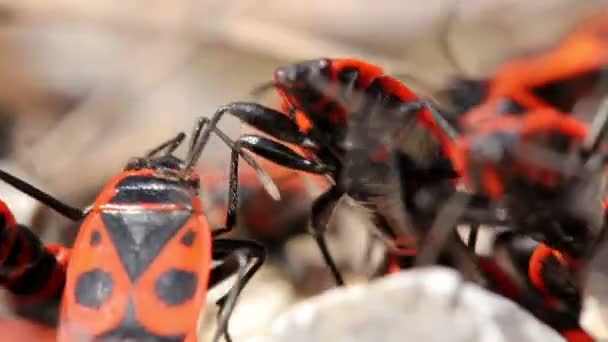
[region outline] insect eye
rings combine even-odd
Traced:
[[[292,86],[298,81],[302,78],[303,74],[302,73],[302,69],[295,65],[294,66],[286,67],[277,69],[274,76],[276,83],[280,84],[284,86]]]

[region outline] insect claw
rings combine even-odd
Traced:
[[[254,158],[241,148],[238,144],[234,144],[239,154],[255,171],[259,178],[259,179],[263,186],[265,191],[276,201],[279,201],[281,198],[280,192],[276,184],[272,179],[268,173],[258,164]]]

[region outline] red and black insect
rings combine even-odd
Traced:
[[[500,234],[493,248],[493,259],[477,258],[481,273],[482,284],[520,304],[571,341],[593,341],[591,337],[581,329],[578,322],[581,312],[586,266],[603,240],[606,229],[606,215],[603,200],[606,186],[605,171],[605,156],[597,150],[605,136],[607,116],[600,113],[590,133],[585,124],[569,115],[549,108],[530,112],[498,116],[484,121],[455,140],[450,154],[456,167],[465,177],[473,193],[491,198],[497,208],[504,210],[505,224],[508,228],[508,234]],[[522,238],[539,240],[523,253],[516,244]],[[500,259],[519,259],[506,265]],[[491,221],[480,220],[481,224],[494,225]],[[424,253],[421,249],[415,257],[421,258]],[[559,158],[547,158],[551,153]],[[446,226],[439,230],[448,231]]]
[[[131,160],[123,171],[109,182],[90,207],[83,211],[69,206],[1,170],[0,178],[73,220],[83,220],[75,243],[69,254],[62,248],[42,245],[38,237],[25,228],[17,225],[6,207],[0,207],[2,222],[1,259],[3,283],[17,303],[39,304],[60,300],[59,341],[73,341],[85,339],[106,340],[196,341],[198,315],[205,303],[207,289],[237,272],[238,279],[230,291],[217,302],[220,307],[219,327],[214,340],[218,340],[222,334],[228,338],[228,322],[239,293],[265,260],[265,249],[253,241],[215,238],[220,234],[231,230],[236,220],[235,211],[238,199],[238,157],[242,157],[269,181],[253,159],[216,127],[222,112],[221,108],[212,119],[201,118],[193,133],[188,154],[184,161],[172,155],[184,140],[185,134],[181,133],[154,149],[144,157]],[[213,131],[233,149],[230,169],[229,202],[226,227],[211,232],[199,194],[200,181],[198,172],[192,171]],[[214,267],[212,261],[220,262]]]
[[[254,103],[232,103],[226,106],[238,118],[281,142],[258,135],[245,135],[238,138],[238,143],[264,158],[294,170],[326,175],[335,183],[313,203],[311,217],[313,234],[327,263],[339,284],[344,283],[330,255],[323,234],[330,215],[338,200],[346,195],[371,207],[374,220],[392,237],[403,235],[403,229],[396,228],[394,223],[402,217],[391,217],[389,212],[380,212],[379,206],[374,203],[375,199],[389,195],[399,197],[390,182],[395,135],[413,127],[412,137],[403,139],[397,147],[410,160],[410,165],[425,170],[416,174],[433,175],[439,179],[452,179],[457,176],[452,169],[443,147],[450,138],[446,127],[436,114],[430,102],[420,99],[404,85],[397,80],[384,74],[381,68],[362,61],[350,59],[320,59],[277,68],[272,85],[281,94],[283,113]],[[288,147],[282,142],[297,145],[299,152]],[[402,216],[403,212],[399,209],[391,212],[397,216]],[[391,129],[385,130],[387,122]]]
[[[557,49],[544,55],[507,63],[489,83],[488,91],[480,104],[474,104],[455,122],[462,134],[452,146],[451,156],[456,169],[463,175],[471,190],[487,195],[504,207],[508,216],[509,226],[516,234],[531,237],[543,243],[526,259],[526,269],[520,268],[521,272],[528,276],[525,293],[535,292],[543,299],[540,304],[532,305],[529,299],[524,306],[531,311],[541,310],[540,318],[558,330],[571,329],[568,334],[579,331],[577,336],[567,337],[575,342],[579,338],[586,342],[590,338],[577,327],[584,283],[566,280],[579,278],[602,241],[605,230],[605,214],[602,202],[605,185],[605,162],[600,149],[606,130],[606,114],[599,112],[590,131],[585,123],[573,117],[570,112],[579,100],[590,93],[603,71],[601,61],[586,55],[577,55],[572,49],[579,44],[601,47],[605,43],[579,31]],[[560,68],[567,59],[566,68]],[[521,298],[511,298],[521,302]]]
[[[486,287],[510,299],[524,308],[558,332],[569,342],[591,342],[595,339],[585,331],[579,324],[581,309],[581,279],[584,275],[582,268],[564,259],[558,252],[528,238],[515,235],[511,233],[506,233],[501,235],[495,243],[492,255],[478,258],[478,263],[483,274]]]
[[[476,79],[459,77],[452,81],[444,92],[447,97],[449,106],[453,108],[452,113],[446,119],[455,120],[467,112],[468,120],[480,121],[493,116],[515,111],[540,109],[550,107],[565,113],[572,113],[575,106],[581,99],[592,94],[605,79],[608,62],[608,26],[607,22],[608,11],[603,10],[584,20],[571,32],[554,47],[510,59],[497,68],[487,79]],[[448,33],[455,14],[453,10],[450,17],[446,22],[442,44],[446,55],[458,69],[463,70],[458,65],[449,41]]]
[[[519,270],[525,277],[525,286],[507,286],[508,280],[494,279],[494,289],[521,304],[557,330],[570,341],[589,341],[593,339],[578,326],[586,266],[603,240],[605,233],[605,209],[602,204],[605,188],[605,157],[600,147],[606,131],[606,113],[600,111],[589,131],[583,122],[572,117],[574,106],[600,83],[607,64],[606,39],[608,13],[604,11],[585,23],[553,49],[507,62],[487,80],[459,80],[454,88],[447,91],[456,113],[443,112],[456,129],[458,137],[448,153],[457,171],[462,174],[475,194],[490,197],[505,217],[507,226],[518,238],[531,237],[538,241],[522,260]],[[503,271],[498,267],[490,269],[485,262],[480,262],[487,279]],[[507,250],[514,254],[512,245]],[[505,245],[514,242],[508,239]]]

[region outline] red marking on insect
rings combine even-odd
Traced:
[[[28,341],[53,342],[57,340],[56,335],[57,333],[55,328],[40,324],[24,319],[0,319],[0,331],[3,331],[0,335],[0,342]]]
[[[581,265],[581,261],[571,257],[566,254],[544,244],[540,244],[535,250],[529,261],[529,279],[537,289],[546,294],[550,295],[546,287],[543,275],[543,267],[549,258],[555,258],[564,268],[574,270],[578,269]]]
[[[593,342],[597,340],[589,334],[583,330],[579,328],[580,329],[572,329],[560,332],[561,336],[565,338],[567,342]]]
[[[608,11],[604,10],[585,20],[572,32],[567,35],[558,45],[542,53],[530,55],[512,59],[499,68],[490,80],[485,101],[489,103],[507,98],[511,99],[524,107],[532,110],[549,107],[558,107],[561,111],[570,112],[577,100],[591,92],[599,79],[599,73],[608,63]]]
[[[357,72],[358,76],[355,85],[356,90],[366,88],[376,77],[383,75],[383,70],[378,66],[362,61],[354,59],[320,59],[301,63],[277,69],[275,73],[274,80],[277,85],[277,91],[281,99],[281,109],[287,113],[294,110],[296,122],[303,133],[309,133],[318,120],[325,120],[334,125],[343,126],[347,124],[349,109],[337,102],[339,87],[344,84],[340,79],[346,72]],[[310,94],[314,94],[314,101],[310,101]],[[328,84],[320,84],[324,81]]]
[[[559,181],[558,171],[517,158],[505,160],[505,156],[493,157],[475,154],[474,146],[482,147],[499,144],[501,149],[518,149],[526,143],[536,143],[544,139],[549,135],[557,135],[567,138],[570,143],[580,144],[589,132],[586,124],[568,115],[547,108],[542,110],[534,111],[518,115],[504,115],[484,120],[473,125],[469,122],[465,127],[469,129],[466,135],[456,140],[450,147],[450,153],[455,169],[465,176],[465,180],[470,186],[474,186],[473,167],[480,167],[482,191],[496,199],[504,193],[506,177],[521,176],[530,181],[541,183],[548,187],[555,186]],[[499,140],[503,134],[509,134],[513,137],[512,141],[506,143]],[[491,153],[503,153],[502,150]],[[508,146],[504,144],[516,144],[513,146]]]
[[[142,195],[138,197],[135,188],[143,186],[141,180],[149,181],[151,186],[161,186],[168,177],[159,170],[141,169],[125,171],[117,176],[101,191],[80,228],[79,234],[72,249],[72,257],[68,267],[64,297],[61,310],[60,339],[71,340],[74,332],[70,328],[81,329],[92,337],[120,331],[120,326],[130,319],[140,323],[142,332],[157,336],[188,336],[186,340],[193,340],[199,310],[204,304],[211,260],[211,233],[195,190],[176,183],[174,189],[164,189],[168,193],[178,195],[181,190],[188,194],[180,205],[147,202]],[[157,290],[170,270],[178,270],[196,279],[196,288],[186,294],[189,298],[176,305],[170,303]],[[160,248],[149,260],[139,260],[132,248],[152,248],[152,243],[158,243]],[[196,237],[189,247],[181,243],[180,239],[190,231],[195,232]],[[147,226],[130,225],[128,220],[138,220]],[[87,282],[98,283],[101,288],[87,286]],[[118,198],[130,192],[135,196],[123,199]],[[155,222],[144,217],[155,217]]]
[[[511,299],[516,301],[520,299],[522,295],[520,288],[506,272],[499,267],[493,259],[483,256],[479,256],[477,259],[479,266],[492,282],[493,286],[497,287],[497,292]]]
[[[186,134],[181,133],[151,151],[144,158],[135,158],[103,188],[86,212],[69,206],[0,169],[0,178],[73,220],[84,219],[71,252],[57,244],[43,248],[39,238],[25,228],[16,225],[8,208],[2,203],[0,210],[5,226],[0,228],[3,235],[17,235],[9,249],[8,255],[20,253],[16,265],[2,264],[12,272],[2,279],[18,304],[41,297],[55,299],[62,295],[58,333],[59,341],[106,338],[113,339],[177,339],[185,341],[197,341],[197,319],[206,301],[207,289],[238,270],[237,283],[222,301],[228,305],[219,325],[214,341],[226,333],[227,321],[240,290],[261,265],[264,259],[264,249],[254,242],[242,240],[214,239],[199,198],[200,176],[193,169],[201,154],[210,134],[215,131],[233,149],[236,144],[215,126],[222,112],[220,108],[212,118],[199,119],[186,161],[172,155],[184,139]],[[243,151],[232,154],[230,188],[235,190],[238,177],[237,159]],[[229,231],[236,222],[231,208],[224,231]],[[226,262],[214,268],[211,259],[224,260],[235,257],[236,263]],[[261,176],[267,176],[252,159],[244,158]],[[40,282],[40,287],[32,286],[31,282]]]
[[[391,154],[391,152],[388,147],[384,146],[371,153],[369,157],[372,162],[378,163],[382,163],[387,161]]]
[[[448,146],[451,144],[452,140],[442,128],[438,125],[437,120],[431,112],[428,107],[424,107],[417,111],[416,112],[416,116],[417,120],[420,124],[428,129],[442,147],[447,156],[449,152]],[[407,86],[397,79],[389,76],[380,76],[375,80],[381,82],[382,87],[387,94],[393,94],[405,104],[418,102],[422,100],[410,89]]]

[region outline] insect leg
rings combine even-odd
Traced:
[[[223,113],[228,112],[242,121],[263,132],[283,141],[305,147],[316,147],[316,145],[308,136],[301,132],[296,123],[283,113],[275,110],[255,103],[239,102],[234,102],[223,106],[219,109],[211,120],[222,115]]]
[[[307,159],[294,151],[290,148],[274,140],[257,135],[251,135],[247,134],[238,138],[237,143],[241,146],[264,158],[277,164],[292,169],[317,174],[325,174],[333,170],[329,166]]]
[[[233,229],[236,224],[239,194],[238,191],[239,182],[238,173],[238,163],[239,155],[237,151],[233,149],[231,156],[229,179],[228,202],[228,206],[226,216],[226,222],[224,227],[217,229],[212,232],[213,237],[229,232]]]
[[[458,138],[460,135],[457,129],[452,125],[450,123],[440,111],[429,101],[423,101],[424,105],[429,111],[432,114],[433,118],[441,130],[452,140]]]
[[[469,249],[474,254],[476,250],[476,246],[478,235],[480,224],[478,223],[474,223],[470,225],[470,229],[469,234],[467,241],[467,245]]]
[[[456,226],[459,222],[460,218],[468,206],[470,201],[470,195],[462,192],[455,192],[444,204],[439,211],[435,220],[425,237],[424,242],[420,247],[418,256],[416,262],[416,266],[428,266],[435,263],[440,252],[443,248],[448,240],[452,237]]]
[[[242,157],[256,172],[265,190],[273,199],[278,200],[280,199],[280,194],[278,189],[272,179],[267,173],[256,161],[253,157],[248,154],[241,148],[241,144],[234,141],[225,134],[221,129],[214,127],[213,131],[226,145],[230,147],[233,152],[231,159],[231,168],[236,167],[238,170],[238,156]],[[195,149],[202,131],[205,126],[212,121],[206,117],[201,117],[195,127],[190,148],[191,152]],[[234,177],[238,180],[238,174]],[[237,186],[236,183],[232,186]],[[233,190],[238,192],[238,189]]]
[[[344,193],[338,186],[333,186],[315,200],[312,205],[311,216],[311,232],[320,250],[324,261],[329,268],[338,286],[344,285],[344,280],[328,248],[327,242],[324,235],[328,223],[337,202],[343,195]]]
[[[243,289],[262,265],[266,257],[266,252],[263,246],[253,241],[225,239],[214,240],[213,253],[213,258],[217,260],[220,259],[225,262],[211,273],[210,286],[214,285],[225,279],[236,271],[237,273],[237,280],[227,294],[221,297],[217,302],[219,309],[218,327],[213,339],[214,342],[219,340],[222,335],[229,341],[231,341],[229,333],[229,321],[239,296]]]

